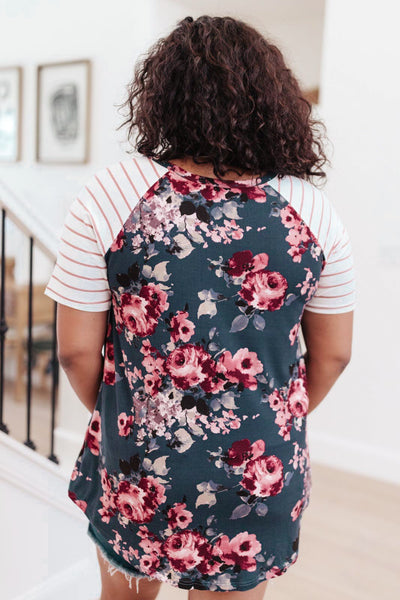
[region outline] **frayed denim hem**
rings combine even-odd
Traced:
[[[129,588],[132,589],[132,578],[136,579],[136,591],[139,595],[139,579],[143,578],[148,579],[148,577],[139,573],[134,575],[127,569],[122,566],[108,554],[106,552],[101,544],[92,531],[90,523],[87,532],[89,537],[95,544],[99,549],[101,555],[103,559],[107,565],[107,572],[112,576],[117,572],[123,573],[129,584]]]

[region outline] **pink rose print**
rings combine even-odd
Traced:
[[[114,515],[116,510],[115,499],[115,495],[112,491],[111,483],[106,469],[105,468],[100,471],[101,479],[101,483],[103,494],[100,499],[102,506],[98,511],[101,516],[103,522],[108,523],[110,522],[110,518]]]
[[[115,252],[122,249],[124,245],[125,239],[125,233],[123,229],[118,233],[118,237],[114,240],[110,248],[110,252]]]
[[[139,545],[147,555],[153,555],[162,556],[162,542],[158,539],[156,535],[148,530],[147,526],[141,525],[137,534],[141,539]]]
[[[208,201],[215,202],[219,202],[226,197],[225,196],[226,190],[216,185],[216,186],[209,183],[206,183],[201,191],[201,195]]]
[[[278,433],[285,440],[289,440],[291,430],[293,426],[299,431],[301,428],[301,423],[296,422],[296,418],[300,419],[307,415],[309,400],[306,387],[306,383],[305,364],[304,359],[300,359],[298,365],[298,378],[289,380],[288,387],[282,388],[280,390],[276,389],[269,395],[268,399],[270,407],[276,412],[275,422],[279,427]]]
[[[127,329],[137,336],[143,337],[154,333],[157,325],[157,320],[151,317],[147,312],[148,302],[142,297],[125,293],[121,294],[121,306],[120,310],[123,323]]]
[[[247,439],[242,439],[244,440],[235,441],[229,449],[227,463],[232,466],[240,466],[247,460],[251,457],[251,442]]]
[[[221,378],[221,375],[224,375],[225,371],[223,364],[219,362],[215,362],[211,357],[204,361],[202,368],[206,375],[206,379],[200,383],[201,388],[208,393],[216,393],[223,389],[226,382],[225,376]]]
[[[184,342],[188,342],[194,333],[195,329],[193,322],[187,319],[189,313],[185,311],[177,311],[176,315],[171,319],[170,328],[171,340],[176,343],[180,340]]]
[[[266,579],[268,580],[279,576],[284,573],[284,570],[278,567],[278,566],[274,566],[266,572]],[[297,558],[297,555],[296,557],[292,562],[291,564],[294,564],[296,562]]]
[[[220,571],[221,563],[217,554],[209,542],[198,532],[194,530],[186,530],[172,534],[167,538],[162,547],[163,551],[167,557],[173,569],[182,572],[196,567],[200,573],[211,575]]]
[[[289,333],[289,338],[291,346],[292,345],[294,344],[297,338],[298,333],[300,325],[300,322],[297,322],[292,328]]]
[[[138,485],[142,489],[146,492],[147,496],[147,503],[151,504],[154,508],[166,501],[165,490],[164,486],[160,483],[153,476],[149,475],[146,477],[142,477]]]
[[[201,183],[197,182],[195,178],[189,178],[183,177],[179,175],[179,167],[175,166],[177,173],[172,170],[170,170],[168,174],[168,178],[171,184],[171,187],[173,191],[180,195],[187,195],[202,188]]]
[[[112,296],[112,301],[113,311],[115,319],[116,324],[116,328],[119,333],[123,330],[124,324],[121,313],[121,310],[115,293],[113,293]]]
[[[68,494],[69,498],[85,513],[87,508],[87,502],[82,500],[77,499],[77,497],[75,493],[70,490],[69,489]]]
[[[145,505],[145,499],[146,495],[143,489],[141,489],[136,485],[132,484],[127,481],[121,481],[118,488],[115,501],[117,508],[124,517],[134,522],[147,522],[151,520],[155,512]]]
[[[122,515],[131,521],[144,523],[151,521],[155,513],[155,509],[166,500],[165,492],[165,488],[151,476],[141,478],[138,485],[132,484],[127,481],[120,481],[116,494],[115,503],[117,508]]]
[[[250,272],[243,281],[241,289],[238,293],[246,302],[252,306],[261,310],[275,311],[282,306],[288,285],[286,278],[278,272],[265,270],[263,271]]]
[[[291,512],[291,516],[293,521],[297,520],[301,513],[303,505],[303,499],[300,499],[295,505]]]
[[[254,571],[256,570],[256,564],[255,555],[261,552],[262,547],[255,534],[250,534],[246,531],[238,534],[230,540],[227,535],[224,535],[219,538],[216,543],[216,550],[226,564],[238,566],[241,570]]]
[[[262,455],[265,450],[265,443],[263,440],[259,440],[251,444],[248,439],[243,439],[234,442],[228,450],[228,457],[226,461],[229,465],[234,467],[241,466],[247,461],[252,458],[256,458]]]
[[[133,415],[129,415],[129,416],[124,412],[123,412],[119,414],[118,421],[118,429],[119,435],[124,437],[129,435],[131,431],[131,427],[133,423],[134,419]]]
[[[169,526],[172,529],[178,528],[185,529],[192,522],[193,514],[188,510],[186,510],[186,503],[174,503],[174,505],[170,508],[168,512]]]
[[[271,408],[275,411],[281,410],[283,408],[284,404],[284,400],[283,398],[277,389],[276,389],[269,395],[268,400]]]
[[[254,256],[250,250],[245,250],[234,253],[228,261],[227,273],[233,277],[239,277],[249,271],[256,271],[264,269],[268,264],[269,258],[266,253],[261,253]]]
[[[115,373],[114,350],[114,344],[107,340],[105,347],[105,351],[103,371],[103,380],[106,385],[115,385]]]
[[[157,571],[160,564],[160,561],[156,554],[151,555],[143,555],[140,559],[140,570],[150,576],[154,575]]]
[[[256,255],[255,255],[252,262],[253,269],[253,272],[265,269],[268,264],[269,260],[269,256],[265,253],[260,253]]]
[[[138,295],[123,293],[120,299],[120,314],[122,322],[129,331],[138,336],[143,337],[150,335],[155,331],[160,314],[168,309],[167,294],[156,285],[151,283],[142,287]]]
[[[288,403],[290,412],[296,417],[301,417],[306,415],[308,408],[309,400],[307,392],[305,388],[303,379],[297,379],[292,381],[289,388],[288,397]]]
[[[256,201],[254,202],[261,203],[265,203],[266,201],[266,194],[264,190],[258,187],[254,186],[255,187],[250,187],[246,189],[246,192],[245,192],[249,199],[252,199]]]
[[[165,363],[165,369],[170,376],[175,386],[181,389],[185,390],[205,380],[207,375],[203,368],[203,364],[208,360],[212,360],[210,356],[200,345],[187,344],[172,351],[168,356]]]
[[[283,488],[283,465],[281,460],[275,455],[261,456],[255,459],[251,459],[247,464],[243,474],[243,478],[240,483],[246,489],[257,496],[265,497],[277,495]]]
[[[142,361],[142,364],[148,373],[158,375],[165,375],[166,373],[164,366],[165,362],[165,358],[157,349],[152,346],[148,340],[143,340],[141,350],[140,350],[144,357]],[[152,356],[152,353],[156,354],[156,357]]]
[[[156,396],[159,390],[162,383],[162,380],[158,373],[154,372],[155,373],[148,373],[144,378],[145,391],[152,396]]]
[[[168,537],[168,538],[163,545],[163,551],[167,557],[173,569],[183,572],[198,566],[202,562],[202,557],[200,553],[201,546],[201,542],[207,544],[207,541],[197,532],[189,530],[184,530],[186,531],[177,532]]]
[[[230,351],[225,351],[221,356],[219,362],[222,364],[226,371],[226,376],[231,382],[240,383],[246,388],[253,390],[257,390],[257,379],[253,376],[260,373],[263,371],[263,365],[259,360],[256,353],[248,350],[248,348],[242,348],[237,351],[233,357],[232,356]]]
[[[251,269],[253,258],[253,253],[249,250],[245,250],[234,253],[228,261],[228,266],[227,270],[228,274],[234,277],[239,277],[245,272]]]
[[[306,368],[305,364],[305,360],[303,357],[299,359],[298,366],[298,373],[299,377],[303,379],[307,385]]]
[[[306,248],[300,247],[292,246],[288,251],[293,260],[293,262],[301,262],[301,258],[304,253],[306,252]]]
[[[301,256],[305,253],[308,247],[315,239],[310,230],[303,222],[291,205],[288,205],[281,209],[281,221],[289,230],[288,234],[284,239],[289,243],[290,247],[288,253],[292,258],[293,262],[301,263]]]
[[[101,434],[101,416],[99,411],[95,410],[92,415],[91,420],[86,432],[85,438],[85,442],[87,446],[94,455],[99,456],[99,448],[102,437]]]
[[[280,213],[282,222],[287,228],[291,228],[299,222],[299,217],[297,213],[290,204],[288,204],[282,209]]]
[[[148,314],[153,317],[157,319],[161,313],[168,309],[169,305],[168,300],[167,302],[168,297],[167,293],[163,291],[160,287],[150,282],[149,284],[142,286],[141,290],[139,295],[147,300],[148,304]]]

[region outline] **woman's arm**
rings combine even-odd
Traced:
[[[95,406],[102,377],[103,365],[102,349],[105,341],[108,311],[98,312],[91,312],[74,309],[58,303],[57,319],[58,356],[60,364],[65,372],[72,387],[81,401],[91,413]]]
[[[308,415],[321,402],[350,361],[352,344],[353,320],[354,311],[332,314],[322,314],[304,310],[301,324],[303,335],[307,349],[305,356],[307,375],[307,387],[309,400]]]

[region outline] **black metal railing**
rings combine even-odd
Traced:
[[[4,383],[4,360],[5,338],[8,329],[5,314],[5,231],[6,213],[4,209],[2,209],[1,238],[1,277],[0,286],[1,284],[0,293],[0,429],[4,432],[8,434],[9,430],[3,420]]]
[[[29,236],[29,256],[28,285],[27,289],[28,295],[26,322],[26,338],[24,342],[26,385],[26,437],[23,443],[33,450],[37,451],[37,446],[31,436],[32,413],[35,409],[34,402],[32,372],[34,364],[35,341],[33,333],[35,322],[33,285],[35,241],[34,236]],[[6,221],[8,217],[4,207],[1,211],[1,246],[0,297],[0,430],[7,434],[12,434],[4,419],[5,413],[5,385],[4,370],[7,345],[7,334],[9,330],[6,296],[6,287],[7,283],[6,270]],[[56,303],[54,303],[54,309],[49,318],[51,325],[51,337],[49,341],[51,354],[48,369],[51,379],[49,404],[51,418],[51,422],[49,434],[50,438],[50,452],[46,457],[58,465],[59,461],[54,451],[54,439],[55,417],[57,403],[58,381],[59,366],[57,356],[56,325]],[[23,373],[16,372],[15,378],[23,378]]]

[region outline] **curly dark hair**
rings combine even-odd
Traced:
[[[302,94],[297,80],[285,63],[281,51],[245,22],[229,17],[213,17],[205,15],[194,20],[191,16],[181,20],[170,34],[158,40],[137,64],[132,81],[127,85],[128,97],[118,108],[127,109],[124,122],[117,129],[128,125],[128,139],[131,143],[135,133],[136,140],[132,150],[157,160],[168,161],[175,158],[190,157],[198,164],[212,162],[216,177],[223,177],[228,169],[256,174],[275,173],[279,176],[292,175],[309,180],[315,176],[325,178],[324,165],[329,162],[324,151],[325,124],[311,117],[312,105]]]

